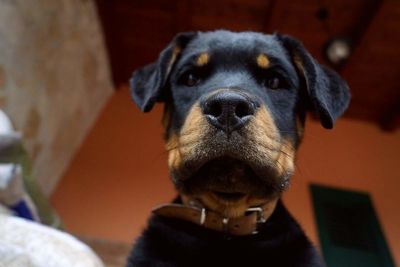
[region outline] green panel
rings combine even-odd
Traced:
[[[373,207],[370,196],[367,193],[344,190],[318,185],[311,185],[311,191],[318,228],[320,241],[324,258],[328,267],[395,267]]]

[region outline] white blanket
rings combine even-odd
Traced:
[[[100,260],[89,247],[69,234],[65,233],[43,225],[12,216],[0,213],[0,267],[105,267]]]

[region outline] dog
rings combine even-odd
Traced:
[[[296,221],[285,208],[280,198],[289,185],[294,169],[295,155],[303,136],[306,113],[310,111],[317,116],[324,128],[331,129],[337,119],[347,108],[350,98],[349,87],[334,71],[319,64],[296,38],[276,33],[271,35],[252,32],[234,32],[220,30],[211,32],[188,32],[178,34],[161,53],[157,61],[134,72],[130,82],[131,93],[134,101],[143,112],[149,112],[156,102],[164,102],[163,122],[170,175],[179,195],[173,202],[155,208],[146,228],[137,241],[128,260],[127,266],[203,266],[324,266],[323,261]]]

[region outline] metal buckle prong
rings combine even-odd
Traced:
[[[223,229],[225,236],[226,239],[231,239],[229,233],[229,219],[230,218],[226,217],[222,219]]]
[[[256,221],[257,225],[263,223],[265,223],[267,221],[265,217],[264,216],[264,210],[260,207],[252,207],[247,209],[246,212],[256,212],[257,216]],[[254,234],[258,234],[258,228],[256,225],[256,229],[251,233]]]
[[[206,218],[206,210],[207,209],[203,208],[201,209],[200,224],[200,225],[204,225]]]

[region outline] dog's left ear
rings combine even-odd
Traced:
[[[344,113],[348,106],[350,101],[350,92],[347,84],[337,73],[330,69],[319,64],[308,52],[300,42],[291,36],[276,34],[278,39],[289,53],[295,66],[304,78],[309,98],[311,100],[313,107],[312,109],[317,113],[324,128],[331,129],[333,126],[337,118]]]
[[[184,33],[179,33],[163,51],[161,52],[157,61],[142,68],[134,72],[130,81],[130,89],[133,100],[141,110],[143,112],[147,112],[151,110],[157,100],[161,102],[164,100],[163,91],[171,71],[177,59],[184,48],[198,33],[196,32],[186,32]]]

